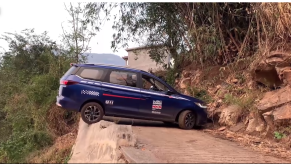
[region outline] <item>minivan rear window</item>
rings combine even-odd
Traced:
[[[77,74],[81,77],[85,79],[97,80],[98,81],[103,81],[106,75],[107,71],[105,69],[97,68],[84,68],[84,67],[80,69]]]
[[[72,66],[64,75],[64,76],[68,76],[72,74],[77,68],[76,66]]]

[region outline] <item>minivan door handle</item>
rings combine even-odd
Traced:
[[[105,89],[102,91],[106,92],[111,93],[112,91]]]
[[[152,96],[144,95],[141,97],[150,98]]]

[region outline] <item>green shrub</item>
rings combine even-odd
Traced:
[[[202,89],[198,89],[194,87],[189,87],[188,90],[190,93],[190,95],[205,102],[206,103],[210,103],[212,100],[211,96],[210,96],[206,90]]]
[[[238,105],[244,109],[248,109],[249,110],[253,109],[253,105],[256,99],[256,98],[255,94],[250,94],[244,97],[238,97],[231,95],[233,94],[227,93],[229,94],[225,94],[224,98],[224,102],[229,105],[232,104]]]
[[[0,143],[0,157],[3,159],[1,160],[5,159],[8,161],[0,161],[1,162],[23,162],[23,161],[27,155],[33,151],[39,150],[39,149],[52,144],[53,142],[52,138],[47,132],[43,131],[38,131],[28,130],[30,131],[14,133],[13,134],[7,141]]]
[[[169,68],[166,74],[166,82],[172,86],[174,86],[176,78],[175,79],[175,75],[177,72],[175,69]]]
[[[54,100],[57,93],[57,92],[59,85],[59,78],[56,77],[50,74],[45,74],[47,75],[42,75],[34,77],[31,81],[32,83],[31,85],[27,87],[26,92],[31,101],[39,105],[43,105],[44,101],[47,105],[48,102],[50,104],[51,102],[48,97],[49,97],[52,95],[54,96]]]
[[[279,140],[285,137],[286,137],[286,135],[277,131],[275,131],[274,134],[275,139],[278,139]]]

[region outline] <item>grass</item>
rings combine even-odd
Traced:
[[[27,159],[28,163],[68,163],[69,159],[70,160],[72,153],[71,155],[73,145],[67,145],[67,143],[60,143],[63,145],[55,144],[52,146],[48,146],[45,148],[37,152],[34,152],[29,155]],[[69,138],[65,138],[68,140],[69,140]]]
[[[39,150],[44,147],[52,145],[53,140],[51,136],[46,132],[42,131],[30,131],[30,130],[23,133],[15,133],[6,141],[1,143],[0,146],[0,159],[5,160],[0,162],[14,162],[23,161],[31,152]]]
[[[41,162],[44,163],[68,163],[68,162],[70,159],[72,154],[71,153],[71,148],[73,147],[69,147],[64,149],[59,150],[55,148],[49,156],[45,157],[41,157]]]
[[[212,100],[211,96],[209,95],[208,91],[207,91],[203,89],[199,89],[195,87],[188,87],[188,90],[191,96],[192,96],[205,102],[206,103],[210,103]]]
[[[245,110],[252,111],[254,109],[254,105],[253,107],[255,101],[257,97],[256,94],[245,94],[240,97],[235,96],[230,93],[226,93],[223,100],[226,104],[231,105],[237,105],[241,107],[243,109],[247,109]]]

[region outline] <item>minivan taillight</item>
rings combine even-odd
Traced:
[[[61,80],[60,83],[62,85],[69,85],[78,84],[78,82],[69,80]]]

